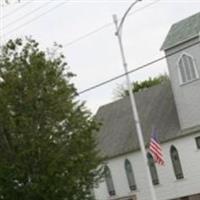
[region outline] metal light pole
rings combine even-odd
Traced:
[[[151,195],[151,200],[156,200],[156,196],[155,191],[153,186],[149,169],[148,164],[148,162],[146,154],[145,147],[142,130],[139,118],[136,104],[134,95],[132,90],[131,83],[129,77],[128,70],[128,66],[127,64],[123,46],[122,41],[122,27],[126,17],[128,13],[134,5],[140,1],[142,0],[137,0],[131,4],[121,19],[120,23],[118,24],[117,16],[115,15],[113,15],[113,20],[115,24],[116,28],[116,30],[115,35],[117,36],[119,44],[122,60],[123,65],[126,76],[126,80],[129,93],[130,100],[131,104],[133,117],[135,122],[137,134],[143,158],[146,175],[148,182]]]

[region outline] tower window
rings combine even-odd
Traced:
[[[197,79],[198,77],[198,73],[196,68],[195,63],[193,59],[190,55],[184,54],[183,54],[179,60],[178,65],[179,71],[181,82],[182,83],[186,83]]]

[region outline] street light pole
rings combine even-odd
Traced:
[[[116,15],[113,15],[113,20],[116,27],[116,30],[115,35],[117,36],[119,44],[121,56],[122,58],[122,62],[124,69],[125,72],[127,85],[132,109],[133,118],[135,122],[137,134],[143,158],[146,175],[148,182],[151,195],[151,200],[156,200],[156,196],[155,191],[153,186],[149,169],[148,164],[143,136],[142,130],[140,122],[136,104],[134,95],[132,89],[130,80],[128,72],[128,66],[127,64],[123,46],[122,39],[122,27],[126,17],[128,13],[135,4],[142,0],[137,0],[131,4],[125,13],[120,22],[118,26],[118,22],[117,17]]]

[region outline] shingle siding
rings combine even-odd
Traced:
[[[108,158],[116,156],[132,151],[137,150],[139,147],[135,125],[133,118],[129,97],[125,97],[125,98],[104,106],[100,107],[97,113],[96,117],[97,121],[102,123],[100,130],[97,135],[98,148],[99,148],[103,156]],[[165,84],[161,84],[148,89],[141,92],[136,93],[136,102],[144,135],[144,139],[146,144],[148,144],[153,125],[159,132],[159,138],[161,142],[177,137],[181,135],[179,123],[176,109],[170,83],[166,82]]]
[[[200,13],[196,13],[198,14],[193,15],[174,24],[172,26],[169,31],[165,40],[161,48],[162,50],[166,50],[176,46],[185,42],[186,41],[193,39],[196,37],[199,37],[200,27]]]

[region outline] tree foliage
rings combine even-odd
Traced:
[[[0,59],[0,199],[5,200],[17,199],[24,200],[87,200],[93,199],[90,193],[91,186],[99,179],[99,170],[96,170],[101,161],[96,150],[95,142],[93,132],[99,128],[83,104],[77,100],[77,95],[75,87],[71,82],[73,75],[66,67],[65,59],[63,55],[58,53],[53,55],[40,50],[37,42],[29,38],[24,41],[18,38],[14,41],[10,40],[1,50]]]
[[[134,94],[136,92],[142,91],[151,87],[155,85],[157,85],[167,81],[169,81],[169,79],[168,75],[164,74],[163,76],[162,74],[158,76],[153,78],[149,77],[149,79],[142,81],[137,81],[132,84]],[[115,89],[114,93],[114,97],[117,98],[122,98],[129,95],[128,89],[123,86],[124,85],[120,85]]]

